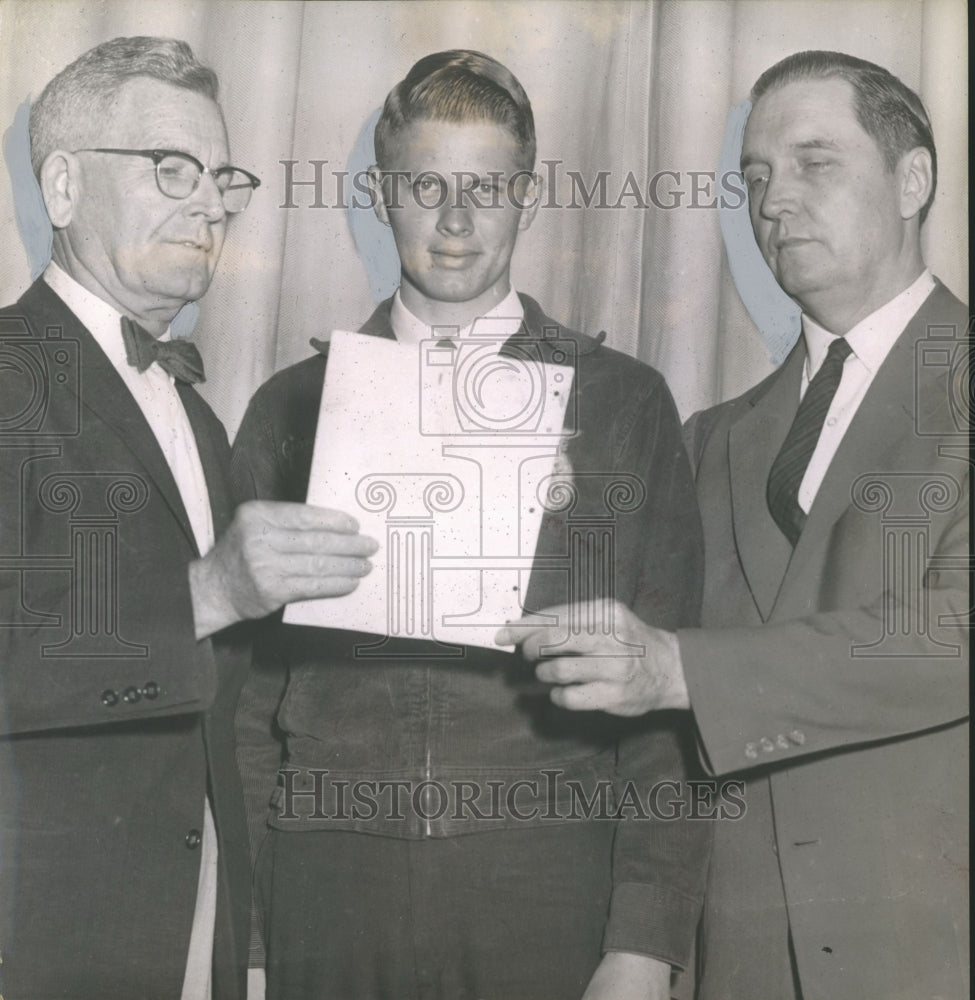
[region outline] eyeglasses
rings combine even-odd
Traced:
[[[224,209],[229,214],[239,213],[247,207],[253,190],[262,183],[257,176],[245,170],[231,166],[224,166],[212,171],[192,155],[177,150],[155,149],[86,148],[72,151],[145,157],[154,161],[157,186],[162,194],[173,199],[185,199],[195,191],[203,174],[207,174],[212,177],[220,193]]]

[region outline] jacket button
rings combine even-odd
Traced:
[[[143,695],[148,699],[151,700],[155,699],[159,693],[159,687],[155,681],[147,681],[142,690]]]
[[[119,696],[117,692],[111,689],[106,689],[101,694],[101,703],[107,707],[113,707],[118,704]]]
[[[189,831],[186,835],[185,840],[186,847],[191,850],[198,848],[201,842],[201,836],[200,831],[194,828]]]
[[[141,700],[142,695],[140,690],[138,688],[129,686],[123,693],[122,698],[128,704],[134,704]]]

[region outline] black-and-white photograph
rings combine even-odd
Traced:
[[[0,983],[0,1000],[968,1000],[969,964],[969,632],[972,613],[967,4],[951,0],[0,0]]]

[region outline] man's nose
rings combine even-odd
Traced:
[[[470,209],[468,207],[456,204],[450,204],[441,209],[438,221],[438,229],[442,232],[452,235],[467,235],[473,232],[473,221]]]
[[[779,218],[783,213],[794,211],[798,202],[798,192],[795,180],[785,173],[771,171],[760,196],[759,205],[759,214],[764,218],[772,220]]]
[[[209,222],[220,222],[226,215],[222,194],[211,174],[205,173],[200,176],[197,186],[187,199],[189,210],[194,214],[204,214]]]
[[[459,185],[451,191],[448,199],[439,210],[437,230],[452,235],[469,235],[474,229],[473,217],[470,204],[465,191]]]

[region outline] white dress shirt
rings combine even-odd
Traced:
[[[883,361],[911,319],[935,287],[935,280],[927,268],[907,289],[853,327],[845,336],[852,350],[844,364],[841,381],[828,411],[824,425],[799,489],[798,502],[804,512],[808,513],[844,435]],[[800,388],[800,400],[825,360],[830,343],[837,338],[803,313],[801,326],[807,352]]]
[[[214,545],[214,532],[208,490],[194,435],[173,378],[154,361],[142,374],[128,364],[120,326],[121,315],[110,305],[83,287],[52,261],[43,274],[45,281],[90,332],[119,374],[142,412],[160,447],[174,478],[189,519],[200,555],[207,553]],[[204,821],[198,889],[181,1000],[209,1000],[211,993],[211,975],[217,888],[217,839],[209,801],[205,798]],[[170,339],[168,329],[160,339]]]
[[[397,339],[401,343],[416,344],[429,339],[483,337],[497,338],[499,350],[505,340],[514,335],[520,330],[524,316],[523,306],[516,292],[512,288],[505,298],[483,316],[479,317],[463,328],[443,325],[431,326],[418,318],[403,304],[398,288],[391,305],[390,322]]]

